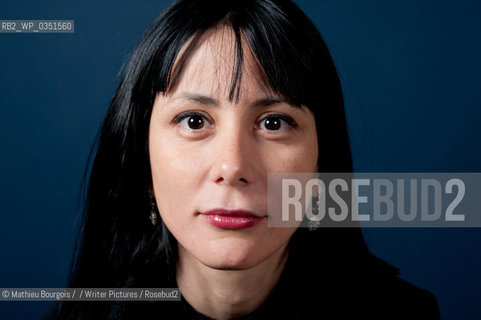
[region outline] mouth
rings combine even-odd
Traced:
[[[252,227],[260,223],[265,217],[256,215],[251,212],[243,210],[235,210],[217,209],[213,209],[199,214],[208,222],[208,223],[215,227],[225,229],[243,229]]]

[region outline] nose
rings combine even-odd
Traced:
[[[211,177],[215,183],[241,187],[246,186],[253,183],[255,178],[255,143],[248,133],[237,129],[233,129],[217,136],[214,142],[216,152],[214,154]]]

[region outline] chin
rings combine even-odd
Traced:
[[[221,270],[245,270],[253,267],[263,260],[262,248],[258,246],[244,245],[237,243],[226,245],[225,240],[222,245],[214,244],[210,246],[209,250],[208,250],[202,254],[203,259],[200,260],[204,263],[203,264],[211,268]]]
[[[249,269],[257,265],[257,263],[248,261],[247,259],[242,260],[228,259],[210,259],[207,261],[203,263],[210,268],[218,270],[234,270],[238,271],[245,270]]]

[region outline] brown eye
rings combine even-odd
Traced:
[[[285,131],[293,128],[297,128],[297,125],[295,121],[290,117],[285,115],[279,114],[271,114],[262,119],[259,124],[259,128],[264,130],[271,131]]]
[[[199,115],[193,115],[186,118],[186,119],[188,127],[193,130],[198,130],[203,128],[205,124],[204,121],[204,119]]]
[[[264,120],[264,127],[268,130],[279,130],[281,127],[281,119],[274,117],[269,117]]]
[[[212,126],[210,122],[206,118],[203,114],[195,111],[190,111],[179,114],[172,122],[172,123],[181,125],[185,129],[193,131],[198,131]]]

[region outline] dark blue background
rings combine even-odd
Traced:
[[[143,33],[169,1],[1,1],[0,19],[75,19],[75,34],[0,34],[0,287],[65,287],[77,228],[80,183],[88,153],[119,79],[119,71]],[[478,123],[481,119],[481,1],[338,1],[298,1],[298,5],[313,19],[328,43],[342,79],[350,128],[355,169],[360,172],[481,172],[481,132]],[[431,290],[437,297],[443,319],[479,319],[481,295],[481,229],[367,229],[364,234],[373,252],[400,268],[402,277],[416,285]],[[0,317],[7,319],[37,319],[48,307],[49,303],[27,302],[23,303],[0,303]]]

